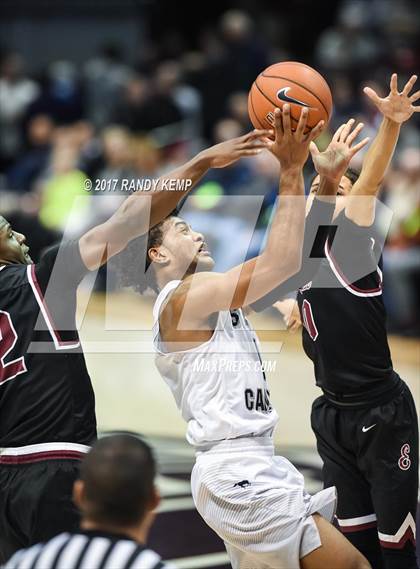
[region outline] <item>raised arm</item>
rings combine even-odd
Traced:
[[[328,234],[326,230],[320,231],[321,226],[325,229],[331,224],[335,205],[335,200],[341,179],[348,167],[351,160],[359,150],[367,144],[370,139],[366,138],[357,144],[353,144],[363,128],[362,122],[353,129],[355,122],[352,118],[346,123],[341,125],[336,132],[326,150],[320,153],[315,144],[311,142],[310,149],[315,168],[320,177],[320,181],[313,202],[309,203],[311,207],[306,219],[301,269],[290,278],[252,305],[253,310],[260,311],[270,306],[288,293],[296,290],[310,281],[318,270],[323,254],[325,242]],[[312,195],[308,200],[312,199]]]
[[[173,211],[179,202],[198,182],[210,168],[219,168],[228,166],[242,157],[256,155],[269,145],[263,138],[268,136],[273,131],[263,130],[255,130],[245,135],[213,146],[201,152],[189,162],[160,178],[155,192],[150,193],[136,192],[126,199],[112,217],[102,224],[95,227],[80,238],[79,245],[81,256],[87,268],[92,270],[103,264],[111,257],[123,250],[131,240],[143,234]],[[192,180],[187,191],[166,191],[165,186],[166,181],[174,179]]]
[[[411,91],[417,79],[415,75],[411,77],[401,92],[398,91],[398,81],[397,74],[393,74],[390,83],[390,91],[387,97],[381,99],[373,89],[366,87],[364,92],[384,116],[378,132],[364,159],[361,173],[359,178],[352,188],[345,210],[346,217],[361,226],[369,226],[373,224],[375,213],[375,200],[380,188],[386,172],[393,156],[400,132],[401,125],[411,117],[413,113],[420,111],[420,106],[416,107],[412,104],[420,98],[420,90],[410,96]]]
[[[308,156],[310,142],[319,135],[323,127],[322,121],[308,135],[304,135],[308,113],[306,107],[302,111],[295,133],[291,131],[290,105],[284,105],[282,113],[278,108],[275,112],[275,141],[270,143],[270,150],[278,158],[281,168],[281,176],[280,180],[281,196],[269,233],[265,250],[257,257],[234,268],[224,274],[200,273],[187,277],[172,296],[170,302],[172,314],[180,318],[181,312],[183,325],[193,329],[215,312],[242,307],[258,299],[299,269],[301,261],[305,208],[303,175],[302,170]]]

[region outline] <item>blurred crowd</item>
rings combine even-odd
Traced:
[[[126,196],[114,180],[155,178],[187,160],[205,146],[243,134],[251,128],[247,111],[247,94],[252,81],[265,66],[281,60],[295,60],[296,56],[278,41],[272,41],[274,21],[265,34],[246,11],[232,10],[224,13],[216,25],[204,30],[198,49],[160,53],[158,46],[148,39],[135,63],[126,61],[117,45],[105,44],[80,67],[70,60],[51,61],[48,67],[35,74],[28,74],[24,60],[19,53],[3,50],[0,67],[0,211],[26,233],[35,259],[41,249],[62,234],[73,237],[111,215]],[[414,2],[380,0],[366,1],[341,1],[334,25],[322,31],[305,62],[316,67],[327,79],[333,92],[334,115],[320,142],[321,146],[327,144],[332,131],[351,116],[365,122],[365,135],[372,136],[379,125],[380,117],[364,97],[361,88],[368,84],[385,95],[391,72],[398,72],[401,85],[420,65],[420,54],[416,47],[420,33],[419,6]],[[241,161],[230,169],[210,171],[186,206],[186,217],[206,234],[220,270],[226,269],[261,248],[277,191],[279,171],[276,161],[269,155],[263,154]],[[419,333],[419,300],[416,294],[420,278],[420,124],[418,114],[403,128],[397,154],[385,181],[381,199],[395,212],[383,258],[391,329],[405,333]],[[225,244],[233,241],[244,249],[232,251]],[[89,193],[85,188],[86,180],[92,180],[93,188]],[[262,204],[261,212],[256,216],[255,203]],[[111,180],[111,185],[100,185],[99,180]],[[305,173],[308,180],[312,173],[310,165]]]

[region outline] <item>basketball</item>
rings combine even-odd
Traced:
[[[272,128],[274,121],[274,109],[277,107],[281,108],[285,103],[290,103],[291,112],[292,130],[296,128],[303,107],[307,107],[309,111],[307,125],[305,132],[309,132],[320,120],[324,120],[326,125],[331,117],[332,109],[332,97],[330,89],[324,78],[315,70],[309,66],[298,62],[280,62],[268,67],[258,75],[250,90],[248,98],[248,113],[253,126],[258,129]]]

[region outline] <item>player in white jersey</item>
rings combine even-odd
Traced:
[[[207,523],[224,541],[234,568],[249,569],[369,569],[369,563],[330,523],[334,515],[336,500],[335,488],[329,488],[311,497],[305,490],[302,476],[288,460],[274,455],[272,436],[278,417],[270,402],[268,387],[262,367],[257,338],[241,309],[257,300],[300,269],[305,221],[305,204],[302,169],[308,157],[310,144],[323,128],[322,122],[304,136],[308,112],[304,107],[295,133],[291,130],[290,105],[275,111],[275,140],[269,147],[281,164],[281,197],[269,231],[266,247],[259,256],[223,274],[212,273],[214,262],[201,234],[193,231],[185,221],[173,215],[150,231],[147,253],[156,290],[160,291],[154,309],[154,341],[157,352],[157,366],[169,386],[188,425],[186,438],[197,449],[197,459],[192,474],[192,492],[197,509]],[[335,196],[339,181],[351,158],[367,141],[351,146],[362,126],[353,129],[353,121],[340,128],[326,152],[314,155],[321,172],[322,196]]]

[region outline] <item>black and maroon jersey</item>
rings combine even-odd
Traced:
[[[96,423],[94,405],[94,395],[76,327],[75,319],[77,287],[87,270],[80,256],[78,240],[51,247],[38,263],[30,265],[18,264],[0,266],[0,447],[16,447],[42,443],[67,442],[89,445],[96,436]]]
[[[393,369],[387,338],[385,309],[382,297],[382,273],[378,263],[381,254],[377,247],[377,238],[373,227],[361,227],[355,224],[342,212],[334,222],[340,229],[325,243],[325,256],[315,277],[299,290],[297,298],[303,325],[303,345],[306,353],[314,363],[316,382],[323,390],[327,397],[351,404],[376,398],[393,389],[400,380]]]
[[[259,312],[269,307],[289,293],[294,292],[308,282],[317,273],[324,254],[324,246],[330,231],[335,207],[334,203],[326,202],[315,197],[311,208],[306,218],[305,223],[304,239],[302,249],[302,261],[300,270],[275,288],[270,292],[252,304],[251,307],[254,311]]]

